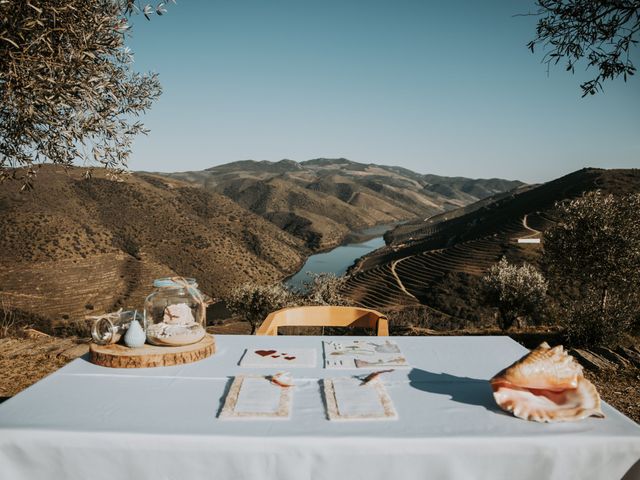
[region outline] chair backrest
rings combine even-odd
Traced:
[[[344,327],[363,327],[376,329],[378,336],[389,336],[388,320],[382,313],[369,309],[356,307],[334,306],[308,306],[304,307],[295,307],[282,309],[269,314],[258,329],[255,335],[278,335],[278,328],[284,326],[321,326]]]

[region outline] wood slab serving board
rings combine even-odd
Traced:
[[[92,363],[110,368],[142,368],[168,366],[190,363],[209,357],[215,352],[215,341],[213,336],[207,334],[203,339],[196,343],[189,345],[176,347],[145,345],[139,348],[129,348],[123,345],[117,344],[104,345],[90,344],[90,359]]]

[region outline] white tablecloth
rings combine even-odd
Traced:
[[[620,479],[640,458],[640,427],[609,406],[604,404],[605,419],[591,418],[577,423],[541,424],[518,420],[495,406],[487,379],[527,351],[508,337],[397,337],[397,341],[413,368],[384,375],[384,382],[399,415],[398,421],[331,422],[326,419],[319,378],[349,375],[352,371],[323,370],[321,337],[262,337],[217,335],[217,353],[208,359],[187,365],[149,369],[111,369],[90,364],[85,357],[77,360],[0,405],[0,479],[165,480],[215,479],[298,480],[525,479]],[[298,383],[293,393],[291,420],[227,421],[216,418],[232,376],[242,373],[274,373],[270,370],[242,368],[237,364],[245,348],[315,348],[318,354],[317,368],[290,369]],[[638,464],[626,478],[638,478]]]

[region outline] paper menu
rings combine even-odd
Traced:
[[[391,367],[395,368],[410,367],[396,342],[391,340],[346,340],[344,341],[324,341],[323,343],[325,368],[343,368],[347,369],[360,368],[371,369],[383,367]]]

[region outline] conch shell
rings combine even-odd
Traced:
[[[556,422],[580,420],[592,416],[603,418],[600,397],[592,383],[583,376],[582,367],[560,346],[551,348],[546,342],[494,376],[490,381],[497,404],[504,410],[511,412],[518,418],[540,422]]]

